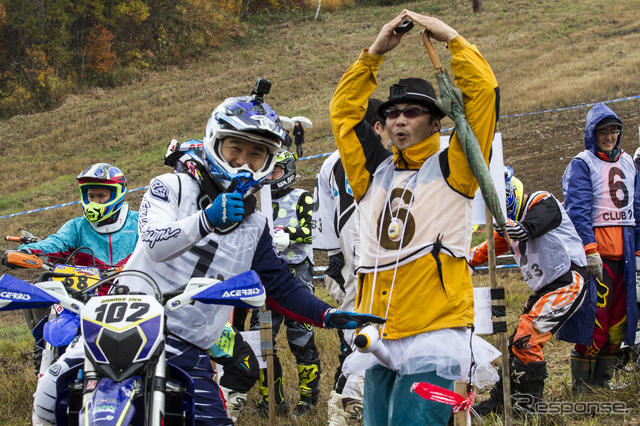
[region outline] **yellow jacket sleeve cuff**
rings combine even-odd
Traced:
[[[384,60],[384,56],[372,54],[368,52],[368,48],[364,48],[361,53],[358,59],[358,62],[367,67],[374,69],[378,69]]]
[[[459,35],[459,36],[450,41],[448,44],[449,49],[452,55],[470,46],[471,44],[463,37]]]

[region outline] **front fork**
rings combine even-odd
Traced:
[[[156,426],[160,426],[164,420],[165,414],[165,398],[166,376],[166,353],[164,349],[160,355],[157,363],[155,367],[155,372],[153,380],[153,390],[152,403],[150,408],[152,413],[149,417],[151,421],[150,425]]]

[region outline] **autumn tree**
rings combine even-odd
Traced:
[[[240,19],[245,11],[250,15],[267,12],[273,14],[303,7],[303,0],[154,0],[0,0],[0,115],[6,103],[2,99],[10,98],[13,93],[19,93],[25,103],[34,98],[39,106],[46,105],[41,100],[48,95],[58,99],[62,88],[82,84],[117,84],[120,76],[133,75],[155,65],[184,62],[216,46],[229,36],[240,37],[245,34],[247,24]]]
[[[114,35],[106,28],[102,25],[95,25],[92,29],[88,37],[86,47],[84,51],[86,60],[84,64],[84,70],[89,70],[97,74],[102,75],[111,73],[118,62],[118,58],[113,50],[113,45]]]

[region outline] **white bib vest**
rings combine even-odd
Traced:
[[[608,162],[600,160],[591,151],[584,151],[576,156],[585,162],[589,167],[591,180],[593,187],[593,207],[591,213],[591,219],[594,227],[622,226],[635,226],[635,221],[633,205],[634,198],[633,194],[634,180],[636,172],[635,165],[630,156],[622,155],[617,162]]]
[[[515,259],[521,269],[523,277],[527,284],[534,292],[552,282],[569,271],[572,262],[578,266],[586,267],[586,257],[582,242],[564,209],[557,200],[553,198],[558,205],[562,216],[561,222],[559,226],[538,237],[525,242],[514,241]],[[537,192],[530,195],[525,206],[522,219],[525,218],[531,202],[539,195],[545,192]]]
[[[371,272],[375,270],[388,270],[407,263],[431,251],[438,240],[442,243],[442,251],[449,255],[461,258],[467,256],[471,240],[472,216],[472,200],[454,191],[448,186],[439,166],[439,152],[426,160],[419,170],[395,170],[392,156],[382,162],[374,173],[372,183],[359,205],[362,248],[359,272]],[[463,220],[455,221],[450,220],[452,213]]]

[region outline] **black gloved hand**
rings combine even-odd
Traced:
[[[344,286],[345,282],[344,278],[342,274],[342,270],[345,264],[344,255],[341,251],[335,255],[329,256],[329,261],[328,268],[324,273],[336,281],[343,292],[345,292]]]
[[[516,221],[514,222],[510,220],[505,224],[505,229],[510,238],[518,241],[525,242],[531,239],[531,238],[527,231],[521,222]]]
[[[385,319],[374,315],[345,311],[342,311],[332,308],[326,311],[324,315],[323,322],[327,328],[354,329],[362,327],[368,323],[376,323],[381,324],[387,321]]]

